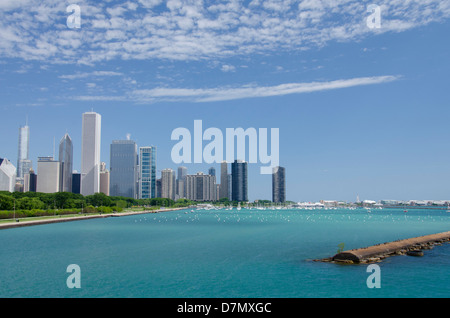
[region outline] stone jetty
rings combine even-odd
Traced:
[[[423,250],[430,249],[436,245],[440,245],[447,242],[450,242],[450,231],[441,233],[417,237],[380,244],[368,247],[344,251],[337,254],[332,257],[314,260],[315,261],[328,262],[344,264],[367,264],[379,262],[388,257],[398,255],[423,256]]]

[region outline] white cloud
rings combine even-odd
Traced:
[[[92,77],[96,77],[115,76],[122,76],[123,74],[118,72],[108,71],[95,71],[93,72],[89,72],[79,73],[64,75],[59,76],[59,78],[64,79],[71,79],[69,80],[78,79]]]
[[[281,96],[291,94],[298,94],[354,87],[358,86],[371,85],[386,83],[398,80],[400,76],[377,76],[375,77],[364,77],[323,82],[299,83],[291,83],[272,86],[250,86],[201,89],[173,88],[162,88],[135,90],[130,94],[130,98],[138,102],[155,101],[161,100],[166,101],[212,102],[242,99],[247,98],[255,98],[275,96]]]
[[[82,29],[72,30],[67,27],[65,17],[69,15],[65,10],[68,3],[58,0],[0,0],[0,58],[17,57],[27,60],[37,60],[49,63],[75,63],[92,65],[96,63],[113,59],[131,60],[155,59],[187,60],[214,59],[239,55],[274,52],[282,50],[302,50],[324,45],[332,41],[352,41],[367,36],[389,32],[400,32],[450,18],[450,6],[448,1],[432,0],[421,1],[385,0],[376,1],[381,8],[382,21],[381,29],[374,30],[366,27],[367,3],[355,0],[269,0],[248,2],[236,0],[229,0],[217,3],[208,1],[190,0],[140,0],[136,2],[128,1],[119,5],[91,0],[80,0]]]
[[[76,96],[72,99],[80,101],[125,101],[127,100],[126,97],[122,96]]]
[[[235,71],[235,67],[232,65],[228,65],[224,64],[226,65],[222,65],[221,70],[224,72],[233,72]]]

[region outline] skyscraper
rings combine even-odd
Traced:
[[[177,192],[178,198],[186,198],[186,184],[187,168],[183,166],[179,166],[181,167],[178,167],[177,180],[176,179]]]
[[[106,164],[105,162],[101,162],[100,167],[100,192],[108,196],[110,195],[110,174],[108,170],[106,168]]]
[[[24,192],[36,192],[37,188],[37,176],[32,168],[24,177]]]
[[[110,196],[120,196],[133,198],[137,198],[136,190],[137,174],[137,146],[135,142],[131,140],[114,140],[110,147]]]
[[[72,174],[72,193],[76,194],[80,194],[81,192],[81,174],[76,171],[75,170]]]
[[[230,172],[228,175],[227,185],[228,191],[228,197],[227,197],[231,202],[232,198],[232,175]]]
[[[175,199],[175,185],[174,183],[175,179],[174,170],[170,169],[163,169],[161,173],[161,197],[164,198]]]
[[[208,174],[214,176],[216,176],[216,171],[214,167],[210,167],[208,170]]]
[[[219,194],[220,192],[220,197],[219,199],[225,198],[229,198],[228,183],[228,165],[226,161],[223,161],[221,164],[221,176]]]
[[[66,133],[61,140],[59,146],[59,154],[60,170],[61,168],[60,175],[60,187],[59,192],[72,192],[72,183],[73,161],[73,145],[70,136]]]
[[[248,201],[248,179],[247,166],[248,166],[247,162],[240,160],[236,160],[231,164],[232,168],[232,201]]]
[[[85,196],[87,195],[91,195],[100,191],[100,154],[101,132],[101,115],[94,112],[87,112],[82,114],[82,124],[81,165],[81,194]]]
[[[60,162],[53,159],[53,157],[38,157],[38,173],[37,192],[48,193],[54,193],[59,192],[60,186],[59,184],[60,180]]]
[[[32,167],[31,162],[29,159],[29,142],[30,132],[29,127],[30,126],[27,125],[19,127],[18,149],[17,170],[17,179],[23,182],[24,175],[29,172]]]
[[[156,147],[152,146],[153,147],[140,147],[139,152],[139,199],[145,199],[156,198]]]
[[[285,169],[284,167],[280,167],[278,166],[273,168],[272,181],[272,201],[275,203],[284,203],[286,200],[286,194],[285,173]]]
[[[7,159],[0,158],[0,191],[5,191],[14,192],[14,190],[16,179],[16,167]]]
[[[156,181],[156,197],[158,198],[162,198],[162,179],[160,178],[159,177]]]
[[[196,175],[186,175],[186,191],[187,193],[186,198],[193,201],[216,201],[216,191],[215,176],[211,175],[210,174],[206,175],[199,171]]]

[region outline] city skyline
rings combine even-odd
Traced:
[[[51,168],[52,178],[56,180],[55,178],[59,179],[56,184],[54,181],[50,181],[50,185],[45,185],[46,188],[52,188],[56,186],[61,192],[62,183],[64,179],[63,174],[66,169],[64,169],[64,159],[54,160],[54,156],[48,156],[46,157],[38,157],[37,162],[45,163],[49,162],[58,163],[58,167]],[[69,156],[69,167],[71,162],[73,159],[73,149],[72,140],[67,132],[60,141],[59,150],[59,158],[63,158],[60,156]],[[187,194],[183,196],[178,196],[179,186],[178,184],[179,178],[176,174],[174,169],[168,168],[159,171],[161,171],[159,180],[161,180],[163,171],[171,171],[170,193],[173,193],[173,195],[164,194],[171,199],[186,198]],[[284,183],[283,190],[284,201],[274,200],[275,196],[274,195],[276,186],[275,185],[275,178],[280,178],[285,182],[285,167],[277,167],[273,170],[278,172],[271,175],[272,181],[272,185],[271,189],[272,193],[272,201],[276,203],[286,201],[295,202],[295,200],[286,199],[285,189],[286,187]],[[215,176],[216,169],[212,166],[202,164],[203,167],[206,167],[207,172],[205,173],[200,170],[188,174],[188,170],[186,167],[178,165],[176,167],[179,175],[182,174],[185,178],[186,176],[207,175],[211,175]],[[420,199],[401,200],[399,199],[388,199],[379,199],[373,202],[387,202],[391,201],[400,202],[414,202],[418,203],[423,202],[446,202],[445,199],[434,200]],[[136,198],[141,198],[139,193],[140,189],[140,174],[136,174],[135,189],[136,193],[133,195],[123,195],[126,196]],[[122,142],[133,144],[138,151],[138,145],[133,141],[128,139],[126,140],[113,140],[110,145],[124,143]],[[333,200],[328,200],[328,202],[353,202],[357,203],[360,202],[358,193],[356,196],[357,197],[356,201],[339,199]],[[220,163],[221,174],[228,171],[228,163],[224,161]],[[226,179],[228,184],[228,191],[230,192],[232,185],[231,181],[232,174],[228,174]],[[136,170],[139,166],[138,161],[140,161],[137,151],[135,161],[136,161]],[[249,164],[247,162],[237,159],[230,163],[241,163]],[[220,197],[219,187],[222,183],[222,181],[218,181],[217,186],[218,186],[217,191],[218,196]],[[106,169],[106,163],[102,162],[99,166],[99,174],[101,170],[100,166]],[[101,115],[93,112],[83,113],[83,116],[89,113],[101,117]],[[239,201],[251,201],[264,199],[268,198],[259,198],[252,200],[236,200]],[[152,146],[153,147],[139,147],[139,149],[144,148],[153,148],[156,152],[156,147]],[[157,189],[156,182],[157,175],[156,173],[155,182],[155,194]],[[313,200],[306,200],[304,201],[297,201],[300,202],[314,202]],[[278,176],[280,168],[282,171],[282,177]],[[369,202],[373,200],[366,199],[360,201]],[[17,171],[15,180],[20,181],[21,179],[17,177]],[[322,199],[315,202],[320,202],[327,201],[327,200]],[[25,126],[20,126],[19,135],[21,130]],[[66,149],[68,142],[70,151]],[[60,170],[56,176],[52,174],[56,174],[56,170]],[[52,193],[52,191],[44,190],[44,192]],[[77,170],[73,168],[72,172],[77,172]],[[19,149],[20,147],[20,142],[21,138],[19,138]],[[28,132],[30,128],[26,125]],[[130,139],[130,134],[126,136]],[[170,191],[166,189],[167,194]],[[108,181],[109,179],[109,170],[108,173]],[[29,133],[27,137],[29,140]],[[3,159],[7,160],[9,159],[5,158]],[[34,173],[34,170],[30,170]],[[48,168],[43,169],[48,170]],[[72,182],[70,186],[72,186]],[[109,180],[108,185],[109,187]]]
[[[447,119],[450,115],[448,84],[450,44],[445,40],[450,24],[450,4],[435,0],[423,2],[383,1],[378,3],[382,20],[379,26],[369,23],[368,3],[353,0],[330,3],[301,0],[233,1],[223,4],[182,1],[95,2],[87,0],[80,4],[82,25],[76,30],[67,25],[67,4],[51,0],[39,4],[39,18],[35,17],[36,3],[27,0],[18,2],[8,1],[0,8],[0,51],[1,139],[2,158],[7,158],[16,165],[18,152],[17,128],[27,123],[30,128],[30,161],[36,165],[38,158],[52,153],[52,140],[70,132],[74,145],[74,169],[81,171],[81,141],[80,113],[93,110],[103,116],[100,156],[109,168],[109,143],[130,134],[139,146],[156,145],[158,149],[158,167],[177,169],[171,158],[171,133],[180,126],[192,130],[194,120],[202,120],[204,127],[214,127],[223,132],[228,128],[277,128],[280,134],[280,165],[287,168],[287,200],[300,201],[340,200],[353,201],[358,193],[362,199],[443,200],[450,196],[446,182],[450,177]],[[249,200],[271,197],[271,176],[258,174],[259,165],[249,164]],[[207,171],[211,164],[183,164],[190,172]],[[220,164],[214,163],[218,177]]]

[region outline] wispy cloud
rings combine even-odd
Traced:
[[[92,96],[87,95],[83,96],[77,96],[73,97],[74,100],[81,101],[127,101],[128,99],[127,97],[123,96]]]
[[[109,71],[95,71],[93,72],[89,72],[70,74],[63,75],[59,76],[59,78],[64,79],[69,79],[69,80],[86,78],[93,77],[98,77],[117,76],[122,76],[123,74],[124,73]]]
[[[450,2],[437,0],[415,1],[393,0],[380,0],[376,2],[381,8],[382,20],[381,29],[369,29],[366,24],[366,19],[369,15],[366,1],[348,0],[327,1],[323,0],[254,0],[250,1],[230,0],[218,2],[187,0],[140,0],[136,2],[102,2],[90,0],[80,0],[82,24],[80,29],[72,30],[65,25],[65,18],[70,14],[65,11],[67,3],[59,0],[48,0],[44,2],[36,0],[3,0],[0,5],[0,57],[10,57],[58,63],[94,64],[115,59],[124,60],[160,59],[179,60],[213,59],[238,55],[285,50],[301,50],[323,46],[332,41],[351,41],[386,32],[400,32],[450,18]]]
[[[177,102],[181,101],[198,103],[207,102],[214,102],[234,100],[249,98],[260,98],[293,94],[299,94],[347,88],[360,86],[387,83],[400,79],[400,76],[390,76],[361,77],[349,79],[345,79],[323,82],[297,83],[290,83],[273,86],[258,86],[252,85],[237,87],[226,87],[201,89],[195,88],[165,88],[143,89],[130,91],[126,96],[83,96],[75,97],[76,100],[89,101],[132,101],[138,103],[152,103],[164,101],[173,102]]]

